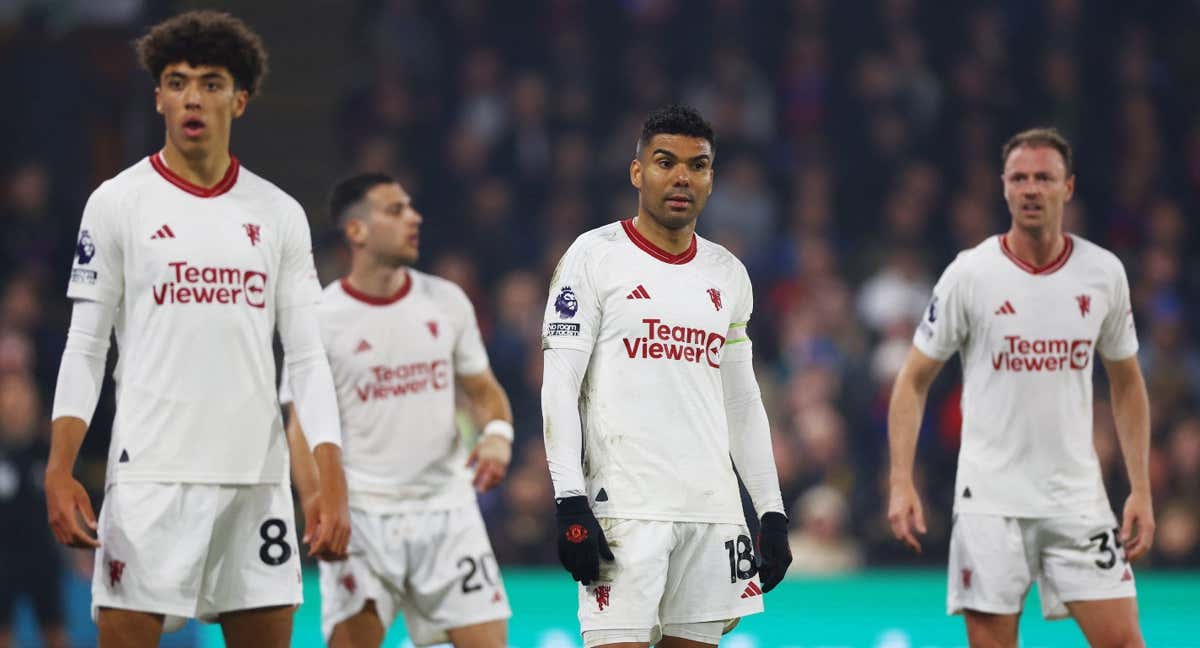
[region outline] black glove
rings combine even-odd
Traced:
[[[759,576],[763,593],[771,591],[783,578],[792,561],[792,557],[788,540],[788,520],[783,514],[776,512],[768,512],[762,516],[757,543],[757,551],[759,559]]]
[[[570,572],[575,580],[587,585],[599,578],[599,561],[601,557],[612,562],[614,557],[608,546],[605,536],[591,510],[586,495],[556,499],[556,516],[558,531],[557,543],[559,559],[566,570]]]

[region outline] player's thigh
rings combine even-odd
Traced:
[[[367,600],[359,611],[336,623],[326,636],[330,648],[377,648],[382,645],[385,635],[385,626],[382,622],[374,600]]]
[[[1019,621],[1019,614],[995,614],[966,609],[963,613],[965,620],[969,645],[973,648],[1016,648],[1017,644]]]
[[[1090,646],[1097,648],[1142,648],[1145,644],[1138,624],[1138,608],[1136,598],[1130,597],[1117,599],[1078,601],[1071,602],[1066,604],[1072,616],[1079,625]]]
[[[227,648],[287,648],[290,644],[295,606],[287,605],[253,609],[246,609],[222,613],[219,619]]]
[[[947,609],[948,614],[958,614],[969,610],[995,615],[1013,615],[1021,612],[1025,598],[1032,583],[1036,560],[1027,549],[1020,521],[1014,518],[982,514],[957,514],[954,520],[951,536],[948,574]]]
[[[164,615],[138,611],[101,607],[96,614],[99,648],[152,648],[157,646],[164,629]]]
[[[681,624],[666,624],[663,629],[663,640],[657,644],[660,648],[698,648],[718,645],[728,623],[725,619],[716,621],[696,622]]]
[[[666,588],[661,612],[664,634],[699,641],[707,641],[720,637],[725,621],[763,612],[763,593],[757,578],[752,542],[745,524],[688,523],[678,522],[674,524],[675,544],[670,555]]]
[[[507,620],[494,620],[486,622],[452,628],[447,631],[451,643],[457,648],[505,648],[507,644]]]
[[[260,484],[237,486],[222,486],[218,514],[214,523],[209,558],[205,571],[201,597],[196,609],[199,619],[211,621],[230,612],[294,607],[302,603],[302,589],[300,559],[301,549],[297,540],[290,488],[285,484]]]
[[[416,644],[445,642],[449,630],[494,621],[505,621],[512,615],[501,576],[478,506],[473,503],[452,510],[418,513],[402,516],[402,523],[409,525],[415,537],[406,542],[412,565],[402,606],[406,623]]]
[[[1109,510],[1094,513],[1038,520],[1034,523],[1041,556],[1042,572],[1038,580],[1044,615],[1048,619],[1066,618],[1069,604],[1076,602],[1132,599],[1137,596],[1133,569],[1126,561],[1115,516]],[[1130,626],[1124,634],[1136,630],[1136,614],[1130,617],[1122,617]]]

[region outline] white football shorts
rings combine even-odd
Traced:
[[[352,507],[350,557],[344,562],[320,562],[320,584],[322,603],[322,630],[327,642],[335,626],[361,611],[368,600],[374,600],[385,630],[401,612],[412,640],[417,647],[448,642],[448,629],[510,618],[511,612],[498,568],[478,506],[473,502],[455,509],[397,514],[374,514]]]
[[[291,489],[287,483],[240,485],[123,482],[108,486],[98,521],[98,541],[92,586],[92,615],[95,620],[101,607],[165,614],[164,631],[178,630],[190,617],[213,623],[222,612],[285,605],[299,605],[302,601],[300,550],[296,537]]]
[[[598,519],[615,559],[612,563],[602,560],[599,581],[579,588],[579,618],[585,647],[620,641],[658,642],[663,635],[716,644],[727,622],[763,611],[762,592],[754,567],[753,545],[746,525],[603,518]]]
[[[948,614],[957,614],[967,609],[996,614],[1014,614],[1022,611],[1024,600],[1033,582],[1038,582],[1043,614],[1046,619],[1061,619],[1069,616],[1067,602],[1135,597],[1136,591],[1133,573],[1120,542],[1118,522],[1110,511],[1098,513],[1039,519],[980,514],[957,514],[954,521],[950,547],[947,608]]]

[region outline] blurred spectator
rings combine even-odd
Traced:
[[[848,572],[861,568],[864,560],[863,553],[857,542],[849,535],[847,525],[848,506],[840,490],[827,485],[819,485],[806,492],[792,510],[790,518],[793,522],[793,530],[789,539],[793,560],[788,574],[828,574]]]
[[[0,645],[9,646],[12,614],[18,598],[23,598],[32,604],[40,628],[43,641],[48,648],[67,648],[68,640],[64,626],[62,595],[60,589],[61,569],[59,551],[47,525],[42,480],[48,450],[40,401],[35,383],[27,374],[8,372],[0,375],[0,528],[7,532],[0,534],[0,635]]]

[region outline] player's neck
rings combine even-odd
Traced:
[[[224,177],[231,163],[231,157],[227,146],[206,151],[201,155],[193,158],[186,156],[175,146],[168,139],[161,152],[161,158],[167,167],[175,174],[193,184],[201,187],[210,188],[218,184]]]
[[[694,221],[687,226],[677,230],[664,227],[657,222],[654,218],[639,210],[638,214],[635,218],[633,223],[636,230],[649,241],[662,250],[673,255],[683,254],[690,248],[694,233],[695,225]]]
[[[366,264],[352,262],[351,270],[346,279],[350,286],[359,292],[369,296],[384,299],[390,298],[402,291],[411,279],[407,267],[387,267],[376,265],[367,266]]]
[[[1061,228],[1043,228],[1035,230],[1028,230],[1013,225],[1006,236],[1006,241],[1009,248],[1016,257],[1036,268],[1042,267],[1052,262],[1062,251],[1065,245],[1065,237]]]

